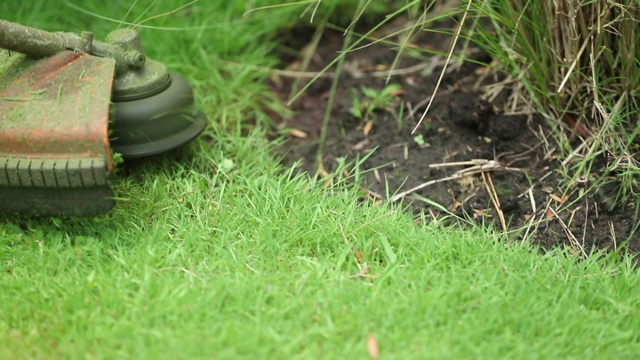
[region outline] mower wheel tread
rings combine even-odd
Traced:
[[[99,186],[106,186],[108,178],[107,165],[105,160],[101,158],[69,159],[31,159],[9,158],[0,158],[0,186],[23,187],[68,188],[81,188]]]

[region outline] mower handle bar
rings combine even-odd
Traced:
[[[91,54],[97,56],[114,58],[116,62],[116,72],[123,72],[130,69],[134,70],[142,67],[146,61],[146,57],[143,51],[136,31],[131,29],[118,30],[110,34],[111,40],[107,43],[93,40],[93,33],[84,31],[80,34],[65,32],[50,32],[0,19],[0,47],[36,58],[52,55],[61,51],[69,50]]]

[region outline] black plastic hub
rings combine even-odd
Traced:
[[[192,88],[183,77],[175,73],[170,73],[171,83],[165,90],[146,98],[128,101],[113,101],[112,118],[110,126],[110,141],[112,149],[126,158],[135,158],[153,155],[167,151],[189,142],[200,134],[206,126],[207,118],[203,113],[195,108]]]

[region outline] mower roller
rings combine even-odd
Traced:
[[[125,159],[139,158],[165,152],[191,141],[203,131],[207,123],[206,115],[195,108],[192,88],[184,78],[167,70],[163,64],[146,57],[137,31],[130,29],[115,30],[108,35],[105,42],[94,41],[92,33],[47,32],[0,19],[0,212],[53,216],[90,216],[105,213],[114,206],[114,195],[108,179],[113,169],[112,153],[118,153]]]

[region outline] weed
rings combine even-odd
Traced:
[[[416,144],[421,147],[423,147],[427,146],[427,144],[424,139],[424,136],[421,134],[419,134],[415,136],[414,135],[413,139]]]
[[[369,121],[374,113],[378,111],[389,111],[389,107],[396,103],[396,97],[401,88],[401,86],[397,84],[390,84],[379,90],[363,86],[360,90],[362,94],[360,94],[355,90],[353,90],[354,95],[352,105],[350,109],[350,114],[356,118],[361,119],[365,121]]]

